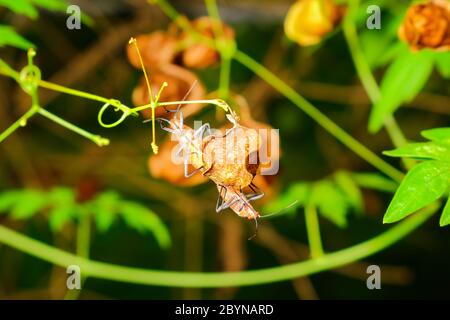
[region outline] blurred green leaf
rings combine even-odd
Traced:
[[[345,171],[339,171],[334,174],[334,179],[337,185],[346,196],[348,202],[357,212],[361,213],[363,210],[363,199],[362,194],[358,186],[351,176],[351,174]]]
[[[441,75],[445,78],[450,78],[450,52],[436,52],[435,55],[436,66]]]
[[[30,2],[37,6],[38,6],[51,11],[59,11],[66,12],[66,10],[68,6],[69,5],[67,1],[63,0],[27,0]]]
[[[433,56],[429,51],[425,50],[418,52],[412,52],[406,48],[403,53],[399,55],[389,67],[382,80],[380,89],[381,93],[379,101],[373,106],[369,121],[369,131],[373,133],[378,131],[382,126],[385,119],[389,116],[399,107],[406,102],[410,102],[421,90],[427,81],[432,71],[434,62]]]
[[[49,223],[50,227],[53,232],[57,232],[61,230],[64,225],[72,220],[72,218],[76,216],[75,209],[73,206],[65,205],[67,206],[59,206],[51,208],[49,212]]]
[[[292,185],[281,195],[275,200],[270,203],[264,207],[264,211],[269,212],[271,214],[285,210],[286,210],[286,213],[290,213],[295,212],[296,209],[302,206],[306,203],[310,189],[309,184],[304,182],[299,182]]]
[[[450,177],[450,162],[434,160],[429,160],[416,165],[409,171],[396,192],[384,216],[383,223],[390,223],[398,221],[404,218],[410,214],[424,207],[441,197],[447,190]]]
[[[15,32],[13,28],[9,26],[5,25],[0,25],[0,47],[7,46],[7,45],[22,49],[27,49],[33,47],[35,46],[30,42]]]
[[[311,198],[309,199],[309,203],[317,207],[321,215],[335,224],[339,227],[343,228],[347,226],[347,220],[346,216],[349,210],[349,205],[342,193],[340,192],[332,182],[327,180],[323,180],[318,182],[314,184],[311,193]]]
[[[383,154],[394,157],[406,157],[423,159],[446,160],[450,160],[450,144],[443,142],[425,142],[423,143],[414,143],[405,145],[405,146],[394,149],[395,150],[384,151]]]
[[[432,128],[434,129],[425,130],[421,132],[421,135],[427,139],[434,141],[439,141],[450,142],[450,128]]]
[[[440,226],[442,227],[447,225],[450,224],[450,196],[447,200],[441,216],[440,219]]]
[[[38,12],[37,10],[29,0],[0,0],[0,6],[2,6],[7,8],[17,14],[25,15],[26,16],[32,19],[36,19],[38,16]]]
[[[127,201],[122,201],[120,211],[122,214],[122,216],[128,226],[142,233],[149,232],[153,234],[157,242],[161,248],[168,248],[171,243],[169,231],[156,214],[142,205]]]
[[[396,192],[398,185],[398,183],[378,173],[367,172],[369,173],[352,173],[352,177],[357,185],[361,187],[376,190],[388,192]]]
[[[112,191],[107,191],[98,196],[93,202],[91,209],[95,217],[96,224],[99,231],[103,233],[107,231],[112,225],[116,217],[117,213],[120,203],[120,196],[116,192]]]
[[[14,205],[14,206],[11,210],[10,216],[15,219],[28,219],[35,215],[47,205],[47,199],[46,194],[40,191],[36,190],[25,190],[21,192],[20,200]]]
[[[20,190],[10,190],[12,191],[7,191],[0,194],[0,213],[6,212],[10,210],[16,203],[20,201],[22,193]]]

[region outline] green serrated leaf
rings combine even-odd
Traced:
[[[35,215],[47,205],[47,199],[46,194],[40,191],[36,190],[23,190],[21,196],[20,201],[16,203],[14,207],[12,208],[10,216],[15,219],[28,219]]]
[[[447,200],[446,204],[441,215],[440,220],[440,226],[442,227],[447,225],[450,224],[450,196]]]
[[[264,207],[264,212],[271,212],[268,214],[271,214],[285,210],[286,213],[290,213],[295,212],[296,209],[304,205],[306,202],[309,194],[310,188],[309,184],[304,182],[299,182],[294,184],[293,184],[288,188],[286,192],[281,195],[274,201],[273,201]]]
[[[450,52],[436,52],[435,54],[435,58],[436,66],[439,72],[443,77],[447,79],[450,78]]]
[[[449,142],[450,144],[450,128],[446,127],[442,128],[435,128],[422,131],[421,134],[424,138],[434,141],[438,141]]]
[[[26,49],[25,50],[34,46],[33,44],[21,36],[17,33],[16,33],[12,27],[5,25],[0,25],[0,47],[7,46],[11,46],[22,49]]]
[[[120,196],[115,192],[111,191],[107,191],[98,196],[94,201],[92,205],[91,209],[95,217],[96,224],[99,231],[103,233],[107,231],[111,226],[116,218],[116,214],[118,210],[120,203]]]
[[[122,216],[128,226],[142,233],[149,232],[153,234],[157,242],[161,248],[167,248],[170,246],[171,242],[169,231],[156,214],[150,210],[143,206],[132,202],[126,201],[122,201],[121,206],[120,212],[122,213]]]
[[[393,157],[407,157],[421,159],[448,160],[450,160],[450,144],[442,142],[428,142],[424,143],[416,143],[408,144],[402,147],[396,149],[382,152],[384,154]]]
[[[49,223],[50,227],[53,232],[57,232],[60,231],[65,224],[72,220],[73,217],[77,215],[75,213],[76,210],[74,206],[59,206],[51,209],[49,213]]]
[[[1,6],[5,7],[14,12],[18,14],[24,15],[32,19],[35,19],[39,16],[38,11],[29,0],[0,0],[0,6]]]
[[[377,173],[368,172],[370,173],[352,173],[352,177],[359,186],[364,188],[376,190],[388,192],[395,192],[398,187],[398,183]]]
[[[433,56],[428,50],[423,50],[419,52],[414,52],[407,49],[399,55],[389,67],[384,76],[381,83],[380,90],[381,95],[379,101],[373,106],[369,121],[369,130],[373,133],[378,131],[382,126],[386,118],[391,115],[399,107],[404,103],[412,100],[421,90],[427,81],[432,71],[434,62]]]
[[[450,162],[434,160],[429,160],[416,165],[409,171],[400,185],[391,202],[384,216],[383,223],[390,223],[395,222],[404,218],[410,214],[426,206],[441,197],[446,191],[448,187],[448,181],[450,177]]]
[[[323,180],[325,181],[320,181],[314,184],[311,192],[311,196],[309,200],[311,204],[316,206],[318,210],[321,215],[335,224],[339,227],[343,228],[347,226],[347,220],[346,216],[349,210],[349,206],[344,196],[334,184],[327,180]]]
[[[20,201],[22,193],[20,190],[10,190],[12,191],[7,191],[0,194],[0,213],[6,212],[10,210],[14,205]]]
[[[349,204],[356,210],[354,211],[361,213],[363,210],[363,199],[362,194],[358,186],[351,176],[351,174],[345,171],[339,171],[334,174],[334,179],[337,185],[345,195]]]

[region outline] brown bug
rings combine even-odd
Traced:
[[[196,173],[200,172],[215,182],[219,191],[219,196],[216,206],[216,212],[229,208],[241,217],[254,220],[257,227],[257,220],[260,216],[249,202],[262,198],[265,194],[251,182],[257,172],[258,167],[257,158],[254,164],[250,160],[257,152],[260,142],[257,131],[240,126],[234,113],[227,114],[227,118],[232,122],[233,127],[227,131],[225,135],[213,135],[209,124],[204,124],[195,130],[184,124],[183,113],[177,109],[175,116],[170,120],[163,118],[158,118],[162,129],[172,134],[179,143],[175,155],[182,156],[183,160],[185,177],[189,177]],[[247,186],[253,193],[245,194],[243,190]],[[190,164],[196,169],[191,173],[188,169]],[[225,147],[231,145],[231,151]]]

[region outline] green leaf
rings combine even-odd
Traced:
[[[376,173],[369,172],[367,173],[352,173],[352,177],[359,186],[364,188],[376,190],[388,192],[395,192],[398,187],[398,183],[380,174]]]
[[[426,50],[414,53],[407,49],[403,53],[399,55],[389,67],[382,80],[380,90],[381,95],[379,101],[373,106],[369,121],[369,130],[373,133],[377,132],[382,126],[385,119],[389,116],[399,107],[406,102],[410,102],[421,90],[427,81],[432,71],[434,62],[432,54]]]
[[[450,52],[439,52],[435,53],[435,58],[436,66],[440,74],[445,78],[450,78]]]
[[[7,46],[7,45],[22,49],[27,49],[33,47],[35,46],[30,42],[15,32],[13,28],[9,26],[5,25],[0,25],[0,47]]]
[[[29,0],[29,1],[38,6],[51,11],[60,11],[65,12],[68,6],[67,2],[63,0]]]
[[[11,213],[11,217],[17,219],[28,219],[30,218],[44,208],[47,204],[47,199],[46,194],[40,191],[34,190],[23,190],[20,199],[15,205],[12,209]]]
[[[443,210],[442,214],[440,218],[440,226],[442,227],[447,225],[450,224],[450,196],[447,200],[446,204]]]
[[[269,214],[286,210],[287,213],[291,212],[295,212],[295,210],[305,204],[307,200],[310,191],[310,187],[308,183],[302,182],[297,183],[293,184],[281,195],[274,201],[273,201],[264,207],[264,211],[269,212]]]
[[[36,19],[38,16],[38,12],[37,10],[29,0],[0,0],[0,6],[1,6],[5,7],[14,12],[18,14],[24,15],[32,19]]]
[[[385,214],[383,221],[385,223],[390,223],[398,221],[438,199],[445,193],[448,187],[448,181],[450,177],[450,162],[434,160],[430,160],[421,163],[415,166],[409,171],[396,192]]]
[[[343,195],[331,181],[326,180],[315,183],[312,189],[311,197],[309,200],[311,204],[317,207],[321,215],[335,224],[339,227],[343,228],[347,226],[347,221],[346,216],[348,212],[349,206],[346,200]]]
[[[153,234],[157,242],[161,248],[168,248],[171,243],[169,231],[156,214],[151,211],[145,207],[141,205],[132,202],[126,201],[122,201],[121,206],[121,210],[122,216],[128,226],[143,233],[148,232]]]
[[[388,151],[384,151],[383,154],[394,157],[406,157],[422,159],[446,160],[450,160],[450,144],[445,143],[441,142],[428,142],[424,143],[416,143],[408,144],[402,147],[392,150]]]
[[[421,135],[427,139],[434,141],[440,141],[449,142],[450,144],[450,128],[446,127],[447,128],[435,128],[427,130],[421,131]]]
[[[363,200],[361,192],[358,186],[353,179],[350,173],[343,171],[339,171],[334,174],[334,179],[337,185],[345,195],[349,204],[358,212],[363,212]]]
[[[115,192],[111,191],[107,191],[98,196],[94,201],[92,205],[91,209],[95,217],[96,224],[99,231],[103,233],[107,231],[112,225],[115,219],[118,208],[120,204],[120,196]]]
[[[7,191],[0,194],[0,213],[8,211],[18,202],[20,201],[22,193],[20,190],[13,190],[11,191]]]
[[[77,215],[75,212],[76,211],[75,207],[68,205],[64,206],[60,206],[52,208],[49,213],[49,223],[50,227],[53,232],[57,232],[61,230],[64,225],[70,221]]]

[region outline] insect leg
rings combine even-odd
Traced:
[[[236,198],[236,196],[232,196],[231,198],[226,201],[225,202],[227,192],[227,188],[221,186],[221,190],[220,190],[218,199],[216,205],[216,212],[219,212],[228,208],[233,205],[240,200],[238,199],[240,198]]]
[[[207,123],[203,125],[194,132],[194,139],[203,139],[203,135],[206,130],[211,136],[211,131],[209,123]]]
[[[189,157],[187,156],[185,156],[184,161],[184,174],[186,178],[188,178],[192,176],[196,173],[203,169],[203,166],[200,167],[189,173],[188,171],[189,163]]]
[[[171,126],[171,122],[168,120],[164,118],[158,118],[156,119],[160,124],[161,129],[170,133],[175,134],[176,132],[175,130],[170,128]],[[168,126],[164,126],[163,122],[168,124]]]
[[[249,202],[252,201],[257,200],[263,197],[264,197],[265,193],[262,190],[252,183],[249,186],[249,187],[253,192],[254,193],[247,194],[245,195],[247,199]]]

